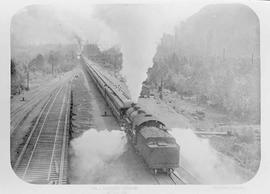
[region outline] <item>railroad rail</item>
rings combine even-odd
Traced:
[[[21,105],[17,108],[11,112],[11,124],[10,122],[11,128],[11,134],[24,123],[25,120],[37,105],[41,103],[43,100],[44,99],[49,98],[50,94],[46,94],[44,98],[44,93],[40,93],[36,95],[35,95],[25,103]],[[18,116],[18,113],[24,113],[24,116],[22,117]],[[28,108],[24,108],[31,104],[31,108],[27,109]],[[51,92],[53,93],[58,89],[56,88]]]
[[[184,179],[181,177],[180,176],[177,172],[174,172],[169,175],[171,179],[174,183],[175,184],[188,184],[188,182]]]
[[[17,129],[21,126],[31,113],[38,104],[42,103],[43,100],[49,97],[48,92],[49,91],[50,91],[49,94],[55,91],[57,87],[54,87],[56,86],[55,84],[52,88],[52,84],[46,84],[42,86],[43,87],[32,91],[28,98],[23,101],[17,106],[12,106],[10,112],[10,117],[11,121],[10,123],[11,131],[11,135]],[[58,82],[57,85],[59,85]]]
[[[181,178],[177,172],[173,172],[170,174],[165,174],[167,173],[159,174],[154,175],[154,177],[157,183],[161,185],[175,185],[188,184],[188,182],[182,178]]]
[[[65,184],[68,182],[67,177],[68,138],[70,93],[70,84],[66,84],[63,86],[58,88],[48,99],[36,120],[30,133],[13,167],[17,175],[24,180],[28,182],[35,183]]]
[[[23,103],[13,109],[11,109],[11,116],[14,116],[19,112],[24,109],[24,107],[32,103],[34,101],[32,100],[38,99],[40,98],[35,98],[40,96],[43,95],[44,92],[42,91],[48,91],[46,90],[52,86],[45,86],[45,87],[43,86],[42,90],[38,89],[33,92],[31,93],[33,93],[30,99],[29,99]]]

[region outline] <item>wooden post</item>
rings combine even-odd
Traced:
[[[29,90],[30,89],[29,84],[29,68],[27,68],[27,90]]]
[[[54,75],[54,66],[52,62],[52,75]]]
[[[159,96],[162,101],[163,98],[163,93],[162,95],[163,85],[163,79],[161,79],[161,82],[159,90],[160,94],[160,96]]]
[[[30,86],[29,88],[29,80],[30,74],[29,70],[30,72],[29,68],[29,64],[27,65],[26,66],[25,64],[24,69],[26,73],[26,90],[29,90]]]

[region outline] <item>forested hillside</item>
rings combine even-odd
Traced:
[[[153,59],[153,66],[147,70],[148,77],[145,84],[153,88],[157,88],[163,80],[164,87],[172,91],[176,91],[183,96],[192,96],[196,97],[198,103],[207,104],[221,110],[234,115],[240,118],[250,120],[257,123],[260,119],[260,63],[259,40],[259,22],[257,17],[253,11],[246,6],[235,4],[230,4],[226,5],[210,5],[203,8],[197,13],[178,25],[175,29],[174,34],[164,34]]]
[[[100,50],[100,48],[95,44],[87,44],[84,46],[83,53],[83,54],[89,58],[90,59],[98,63],[108,69],[109,69],[114,72],[119,72],[122,68],[122,63],[123,61],[122,54],[119,48],[117,47],[112,47],[108,49],[104,50]]]

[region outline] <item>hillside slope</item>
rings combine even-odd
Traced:
[[[254,12],[246,6],[238,4],[220,4],[207,6],[177,26],[173,35],[168,34],[164,34],[153,60],[153,66],[148,69],[148,77],[145,84],[152,88],[157,88],[163,81],[164,87],[172,91],[176,91],[183,96],[192,96],[196,97],[198,103],[207,104],[225,112],[235,115],[240,118],[246,120],[256,123],[260,122],[260,86],[259,82],[260,78],[259,25],[258,19]]]

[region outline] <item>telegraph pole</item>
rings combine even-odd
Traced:
[[[159,96],[162,101],[163,98],[163,93],[162,95],[163,85],[163,79],[161,79],[161,81],[159,89],[159,94],[160,92]]]
[[[29,67],[27,67],[27,88],[25,89],[29,90],[30,89],[29,84]]]
[[[54,74],[54,66],[52,62],[52,77]]]

